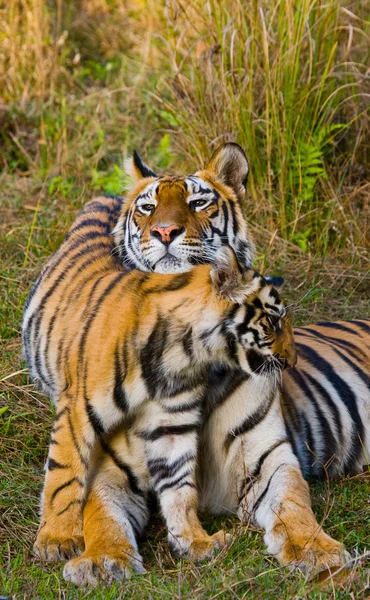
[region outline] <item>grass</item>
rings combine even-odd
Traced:
[[[156,170],[189,172],[201,166],[218,144],[231,139],[245,146],[251,167],[248,200],[244,208],[258,246],[257,266],[265,272],[284,275],[287,281],[285,295],[288,301],[303,298],[295,318],[296,325],[323,319],[368,317],[370,312],[369,219],[369,80],[366,76],[369,60],[369,16],[366,2],[289,0],[268,2],[225,0],[155,3],[150,0],[129,3],[123,0],[10,0],[0,5],[0,19],[4,25],[0,40],[0,159],[1,163],[0,242],[0,461],[1,547],[0,594],[15,598],[280,598],[369,598],[370,503],[368,475],[312,486],[314,510],[330,535],[343,541],[358,557],[350,579],[323,589],[277,566],[263,551],[262,533],[238,525],[233,519],[203,517],[209,532],[222,526],[235,533],[234,547],[207,565],[196,566],[174,559],[168,551],[163,523],[155,517],[141,548],[149,574],[103,590],[80,591],[62,581],[60,566],[42,566],[29,555],[36,530],[38,502],[53,413],[48,399],[35,390],[23,368],[20,353],[20,328],[23,305],[31,286],[48,257],[55,251],[80,207],[98,191],[120,193],[126,185],[121,158],[135,147]]]

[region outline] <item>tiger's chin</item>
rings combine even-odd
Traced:
[[[170,274],[183,273],[189,271],[193,266],[185,259],[181,259],[169,254],[167,254],[154,265],[153,270],[155,273],[166,274]]]

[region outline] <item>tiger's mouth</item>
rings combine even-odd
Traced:
[[[183,272],[191,267],[187,260],[181,259],[168,252],[156,262],[152,270],[157,273],[174,273]]]

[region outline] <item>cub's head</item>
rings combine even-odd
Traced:
[[[231,362],[235,363],[247,373],[264,374],[272,373],[295,365],[297,360],[292,328],[291,319],[276,289],[269,279],[250,269],[242,271],[239,265],[234,252],[229,248],[224,247],[220,250],[216,258],[215,263],[210,272],[215,299],[219,299],[224,317],[222,324],[222,332],[226,339],[227,355]]]
[[[133,185],[127,196],[120,218],[114,230],[115,241],[122,262],[131,268],[160,273],[178,273],[190,270],[194,264],[213,263],[217,250],[223,245],[229,245],[235,252],[242,267],[249,267],[253,257],[254,246],[248,231],[240,206],[240,201],[244,196],[248,173],[248,162],[242,149],[237,144],[229,143],[218,148],[205,169],[188,176],[168,176],[158,177],[143,163],[135,152],[127,164],[127,169],[133,181]]]

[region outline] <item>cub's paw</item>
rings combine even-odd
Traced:
[[[114,580],[123,580],[131,577],[132,572],[142,574],[146,572],[141,556],[133,548],[132,553],[117,552],[113,554],[97,555],[92,555],[86,552],[80,557],[70,560],[65,566],[63,572],[64,579],[72,582],[78,586],[86,586],[95,587],[103,582],[109,583]]]
[[[81,555],[84,550],[84,541],[83,536],[75,536],[67,537],[63,535],[58,536],[56,531],[48,532],[43,529],[38,535],[33,548],[33,552],[35,556],[43,561],[47,561],[54,562],[64,560],[68,560],[74,557]]]
[[[314,577],[321,572],[327,570],[331,572],[341,569],[350,563],[351,557],[342,544],[338,542],[329,536],[320,528],[316,529],[311,535],[300,536],[290,531],[290,535],[284,541],[277,552],[277,540],[275,536],[274,544],[268,543],[268,549],[271,549],[281,564],[285,565],[289,565],[292,569],[297,568],[310,578]]]
[[[169,541],[172,548],[177,554],[188,557],[191,561],[199,562],[211,558],[215,553],[231,543],[232,539],[231,535],[222,530],[210,536],[206,534],[204,536],[196,537],[191,542],[185,542],[185,540],[178,538],[169,537]]]
[[[314,544],[302,553],[301,560],[291,562],[291,568],[296,568],[304,573],[308,577],[311,579],[322,572],[327,572],[333,574],[338,571],[351,564],[351,557],[342,544],[336,543],[336,547],[330,548],[324,548],[319,545]]]

